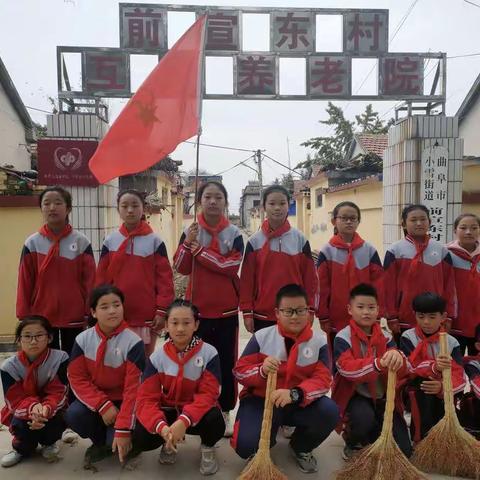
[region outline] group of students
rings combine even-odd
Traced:
[[[356,233],[362,214],[353,202],[342,202],[332,211],[333,237],[321,248],[316,267],[308,239],[288,223],[289,191],[276,184],[264,190],[262,203],[267,216],[260,230],[250,237],[245,248],[240,230],[223,215],[229,198],[223,184],[208,181],[198,189],[199,219],[185,230],[173,259],[176,271],[190,277],[185,300],[174,300],[173,276],[165,245],[144,219],[144,199],[138,190],[121,191],[117,198],[122,227],[106,236],[97,268],[89,240],[70,226],[68,218],[73,203],[68,192],[58,186],[45,189],[39,198],[45,225],[26,241],[21,257],[17,295],[19,353],[0,367],[6,404],[0,417],[13,433],[13,450],[1,459],[2,466],[13,466],[40,446],[47,461],[56,458],[59,440],[67,427],[93,442],[84,458],[89,465],[116,451],[122,463],[144,451],[160,447],[160,463],[173,463],[185,432],[201,436],[201,474],[213,474],[218,468],[214,446],[222,436],[232,436],[231,444],[242,458],[248,458],[258,449],[267,373],[278,372],[271,445],[281,425],[289,436],[292,454],[302,472],[315,472],[319,468],[312,452],[336,428],[344,433],[346,458],[377,438],[382,421],[387,369],[397,370],[400,379],[394,427],[399,446],[409,456],[412,442],[417,442],[442,415],[441,371],[450,366],[450,357],[439,357],[438,333],[441,326],[450,332],[449,345],[455,392],[462,393],[465,387],[462,355],[469,349],[465,367],[472,380],[472,393],[464,407],[466,422],[479,413],[475,395],[480,396],[480,364],[476,340],[480,273],[479,218],[465,213],[455,220],[456,241],[445,247],[428,236],[430,221],[427,207],[413,204],[401,212],[405,237],[388,248],[383,265],[375,248]],[[239,310],[252,337],[238,360]],[[229,413],[238,402],[237,382],[244,386],[233,429]],[[410,407],[412,419],[409,434],[403,415],[404,403]],[[169,339],[155,351],[156,338],[165,329]],[[312,329],[313,314],[318,316],[324,335]],[[380,329],[379,318],[386,317],[391,334]]]

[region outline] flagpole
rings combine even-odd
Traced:
[[[197,134],[196,147],[196,159],[195,178],[194,201],[194,222],[197,222],[197,213],[198,203],[197,199],[198,191],[199,174],[200,152],[200,140],[202,133],[202,114],[205,73],[205,47],[206,35],[205,35],[208,19],[206,11],[205,16],[205,22],[201,40],[202,48],[202,52],[199,59],[200,65],[199,95],[198,94],[199,102],[198,110],[199,114],[199,129]],[[192,304],[194,303],[193,299],[194,291],[195,258],[194,256],[192,263],[192,268],[190,281],[191,285],[191,290],[190,295]]]

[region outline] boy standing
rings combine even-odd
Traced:
[[[240,403],[231,444],[242,458],[248,458],[257,450],[260,436],[267,378],[270,372],[277,372],[277,389],[271,394],[275,407],[272,421],[271,446],[275,445],[278,428],[283,424],[296,427],[290,442],[290,448],[301,471],[312,474],[318,470],[317,461],[311,452],[322,443],[333,430],[338,421],[338,409],[334,402],[326,396],[331,385],[331,375],[329,367],[327,342],[324,336],[311,330],[312,321],[308,306],[307,294],[303,288],[294,283],[281,288],[277,294],[275,312],[278,324],[257,331],[251,338],[234,369],[234,374],[239,382],[245,387],[240,394]]]
[[[442,371],[451,367],[452,375],[452,383],[454,394],[463,392],[466,382],[459,342],[452,336],[447,334],[448,356],[440,355],[439,335],[441,328],[447,317],[445,299],[434,293],[426,292],[416,296],[411,304],[416,316],[417,326],[402,333],[400,341],[400,349],[408,357],[409,379],[407,390],[411,405],[412,419],[410,428],[412,440],[416,443],[425,437],[429,430],[443,417],[444,413],[442,386]]]
[[[376,289],[368,284],[360,284],[351,290],[348,312],[351,317],[349,324],[336,335],[334,342],[334,356],[336,371],[331,398],[338,403],[343,419],[345,444],[343,457],[346,461],[357,451],[375,441],[380,435],[385,409],[387,373],[390,368],[400,377],[407,373],[405,357],[397,350],[391,335],[382,330],[377,320],[379,309]],[[408,458],[412,452],[407,426],[401,412],[401,408],[396,408],[393,420],[393,433],[398,446]]]

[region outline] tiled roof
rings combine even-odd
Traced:
[[[382,158],[384,151],[388,146],[388,134],[363,134],[356,134],[355,137],[363,150],[368,154],[373,154],[377,155]]]

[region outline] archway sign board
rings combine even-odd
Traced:
[[[349,99],[366,100],[401,100],[412,102],[444,103],[446,83],[446,53],[388,52],[389,12],[383,9],[336,9],[197,6],[157,4],[137,4],[123,3],[119,5],[120,48],[73,47],[57,46],[57,64],[59,100],[88,99],[104,97],[130,97],[130,55],[141,54],[164,55],[168,50],[168,12],[193,12],[198,16],[208,13],[205,43],[205,57],[232,57],[233,93],[225,94],[206,93],[203,81],[203,99],[341,100]],[[244,14],[263,14],[269,17],[269,51],[246,51],[242,49],[244,32],[242,27]],[[352,94],[352,61],[361,58],[376,59],[378,63],[378,93],[369,95]],[[304,94],[289,95],[280,93],[280,62],[282,58],[304,59],[305,70],[299,73],[305,80]],[[334,52],[316,51],[324,35],[330,34],[317,27],[317,18],[326,15],[340,16],[342,21],[343,50]],[[71,91],[63,55],[69,53],[81,53],[82,88],[78,91]],[[429,61],[437,62],[437,72],[432,91],[424,93],[425,67]]]

